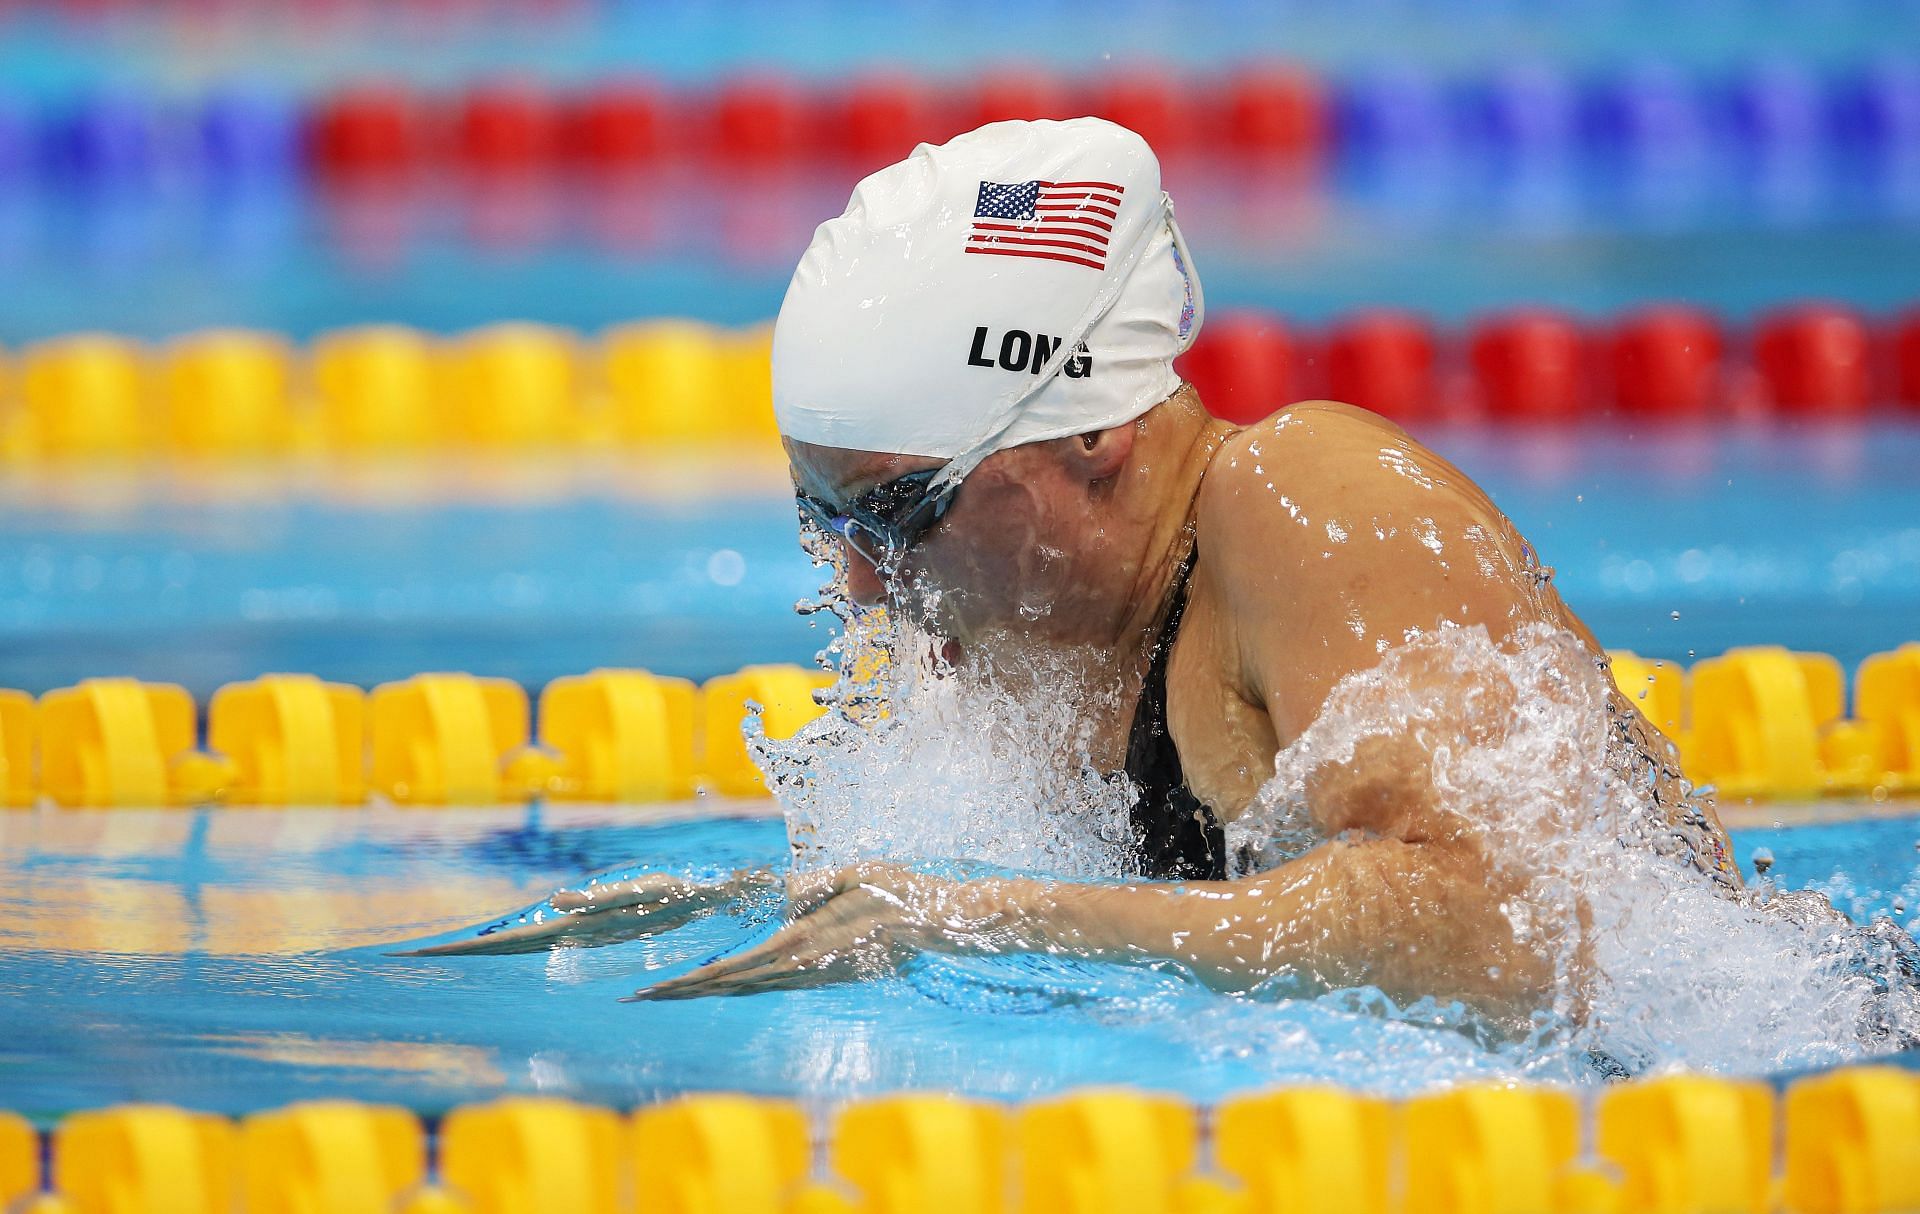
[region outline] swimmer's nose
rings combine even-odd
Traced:
[[[875,565],[843,538],[841,544],[849,597],[861,607],[873,607],[879,605],[885,598],[884,583]]]

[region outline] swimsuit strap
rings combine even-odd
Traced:
[[[1187,787],[1182,763],[1167,724],[1167,678],[1172,648],[1187,602],[1189,580],[1198,550],[1189,552],[1175,576],[1167,618],[1156,642],[1131,727],[1124,769],[1141,794],[1131,811],[1131,827],[1142,876],[1163,879],[1225,879],[1226,853],[1223,829],[1215,813]]]

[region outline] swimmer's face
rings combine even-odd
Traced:
[[[1095,575],[1106,539],[1099,480],[1112,474],[1131,445],[1131,426],[1095,435],[1035,443],[994,454],[966,477],[945,516],[908,551],[893,571],[883,571],[847,541],[840,541],[850,596],[863,606],[883,603],[941,635],[963,643],[1000,629],[1066,640],[1080,632],[1092,597],[1105,580]],[[825,447],[790,440],[786,445],[797,489],[836,509],[899,476],[943,466],[939,459]]]

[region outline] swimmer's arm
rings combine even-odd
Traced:
[[[1434,995],[1497,1010],[1546,985],[1540,961],[1515,944],[1510,928],[1484,897],[1484,876],[1467,856],[1393,839],[1331,842],[1271,872],[1237,881],[1102,886],[1024,879],[950,882],[887,865],[866,865],[813,876],[798,917],[764,943],[643,991],[636,998],[654,1000],[801,988],[849,980],[890,969],[918,952],[994,954],[1040,953],[1138,963],[1175,962],[1216,988],[1240,990],[1281,973],[1321,986],[1375,984],[1397,999]]]
[[[1486,874],[1473,852],[1389,838],[1328,842],[1274,870],[1235,881],[1105,887],[1057,887],[1066,894],[1059,920],[1044,924],[1044,934],[1058,951],[1083,951],[1114,960],[1171,960],[1186,966],[1203,982],[1221,989],[1240,989],[1281,974],[1321,988],[1375,985],[1397,1000],[1433,995],[1494,1009],[1544,990],[1551,976],[1538,956],[1516,941],[1496,899],[1487,897]]]

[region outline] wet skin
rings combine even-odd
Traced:
[[[1573,635],[1601,662],[1601,649],[1540,572],[1520,534],[1471,479],[1384,419],[1340,403],[1306,401],[1244,430],[1215,421],[1186,388],[1132,424],[998,453],[968,477],[949,514],[886,580],[855,552],[845,553],[849,592],[865,603],[889,602],[889,585],[937,588],[937,597],[895,593],[890,602],[944,638],[961,677],[974,665],[1015,672],[1036,647],[1055,647],[1135,699],[1183,560],[1197,553],[1168,673],[1168,724],[1193,791],[1229,821],[1246,810],[1283,748],[1301,735],[1341,679],[1375,667],[1389,650],[1449,626],[1483,626],[1497,643],[1539,624]],[[919,952],[1049,951],[1122,960],[1179,962],[1208,984],[1234,990],[1282,972],[1325,986],[1377,985],[1393,996],[1459,998],[1493,1015],[1524,1015],[1553,983],[1552,930],[1518,943],[1501,908],[1525,879],[1504,857],[1515,841],[1440,797],[1424,743],[1399,734],[1361,745],[1349,762],[1322,765],[1307,795],[1321,844],[1277,868],[1234,881],[1089,886],[1028,878],[950,882],[879,863],[788,879],[793,918],[767,942],[642,991],[636,998],[661,999],[820,985],[882,970]],[[506,951],[629,937],[668,928],[771,875],[697,892],[663,874],[555,896],[556,918],[435,951]],[[788,444],[796,483],[827,502],[843,502],[888,479],[940,461]],[[1459,743],[1487,742],[1502,716],[1484,701],[1498,690],[1436,663],[1425,676],[1458,712]],[[1118,768],[1129,721],[1113,720],[1095,756]]]

